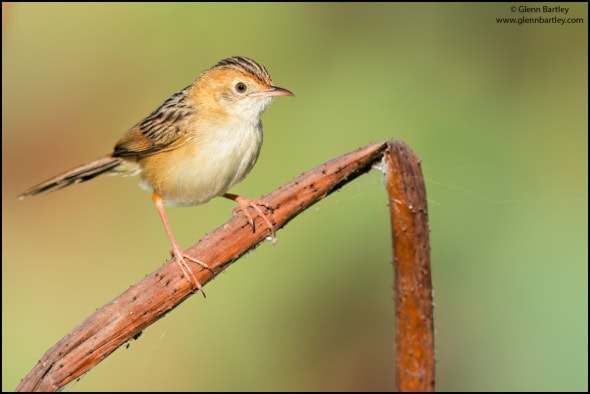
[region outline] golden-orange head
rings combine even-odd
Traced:
[[[222,60],[211,68],[203,72],[195,82],[191,96],[198,104],[223,110],[228,114],[235,115],[253,120],[258,120],[263,111],[267,108],[274,96],[293,96],[293,92],[280,87],[274,86],[271,78],[265,67],[251,59],[240,56],[236,56]]]

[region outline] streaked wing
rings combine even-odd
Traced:
[[[165,150],[173,148],[175,142],[182,138],[186,133],[187,129],[184,125],[186,118],[192,116],[196,111],[195,107],[188,101],[187,94],[192,84],[168,98],[160,107],[159,107],[148,116],[128,131],[117,143],[114,149],[113,156],[118,157],[139,156],[150,155]]]

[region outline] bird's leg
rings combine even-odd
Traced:
[[[162,199],[158,194],[154,192],[152,198],[163,223],[168,236],[172,245],[171,252],[184,275],[188,280],[191,287],[191,291],[195,289],[195,287],[206,297],[205,293],[202,286],[195,276],[185,260],[188,260],[197,264],[215,274],[213,270],[209,266],[197,259],[185,254],[176,242],[169,226],[165,212]]]
[[[261,217],[265,222],[267,226],[271,232],[271,237],[274,243],[276,239],[274,227],[272,223],[260,207],[261,206],[272,212],[273,210],[272,206],[264,201],[256,200],[252,200],[245,197],[228,193],[226,193],[222,196],[234,201],[238,204],[238,208],[234,209],[234,214],[237,214],[237,209],[241,210],[247,219],[252,228],[255,232],[255,226],[254,221],[247,208],[252,207]]]

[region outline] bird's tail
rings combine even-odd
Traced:
[[[47,180],[30,188],[21,194],[18,198],[23,199],[26,197],[63,188],[73,184],[84,182],[104,173],[106,173],[118,167],[123,161],[123,159],[108,155],[84,164],[78,166],[68,171]]]

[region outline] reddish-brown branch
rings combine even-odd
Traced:
[[[190,286],[175,262],[171,260],[96,312],[49,349],[33,369],[17,387],[17,391],[56,391],[92,368],[120,346],[192,295]],[[388,182],[400,181],[398,171],[405,170],[404,158],[392,159],[398,151],[410,156],[411,152],[401,141],[390,141],[381,143],[376,143],[329,161],[301,175],[261,199],[275,208],[272,214],[275,230],[280,229],[297,215],[335,190],[368,171],[386,155],[386,162],[392,169],[387,170]],[[432,328],[432,304],[414,302],[409,306],[399,306],[414,298],[408,296],[407,291],[427,285],[430,279],[430,273],[412,273],[417,269],[427,269],[430,265],[418,265],[413,269],[405,259],[423,256],[404,252],[404,257],[398,256],[398,251],[404,251],[408,248],[404,245],[398,246],[398,232],[410,234],[421,232],[427,237],[422,252],[428,254],[427,224],[424,210],[423,221],[415,220],[402,225],[401,231],[393,220],[397,265],[403,264],[403,269],[396,269],[396,283],[412,283],[401,293],[396,289],[396,298],[398,334],[398,364],[398,381],[401,389],[425,386],[405,386],[403,374],[422,374],[422,380],[427,379],[433,384],[433,365],[416,365],[426,360],[433,360],[433,349],[418,348],[422,345],[433,345],[432,333],[428,334],[421,330],[416,334],[410,329],[423,328],[413,323],[415,318],[427,320],[422,326]],[[270,231],[259,216],[255,217],[255,233],[242,214],[236,216],[184,252],[206,263],[218,274],[245,253],[257,245],[270,235]],[[405,194],[390,195],[390,207],[409,205],[426,209],[426,202],[404,203]],[[200,283],[204,285],[215,277],[212,273],[195,264],[190,266]],[[408,314],[399,311],[418,307],[431,309]],[[407,275],[421,277],[419,285],[404,279]],[[401,332],[409,337],[407,346],[400,338]],[[424,335],[430,335],[430,341],[415,341]],[[408,357],[400,357],[400,351],[412,351]],[[424,182],[418,177],[409,177],[410,182]],[[396,208],[396,214],[406,215],[405,209]],[[399,189],[390,185],[388,191],[398,193]],[[422,230],[409,229],[415,225],[424,225]],[[418,162],[412,154],[410,159]]]
[[[391,144],[385,158],[394,256],[396,324],[396,352],[397,356],[396,369],[398,391],[434,391],[434,348],[433,315],[428,216],[425,187],[419,161],[406,144]]]

